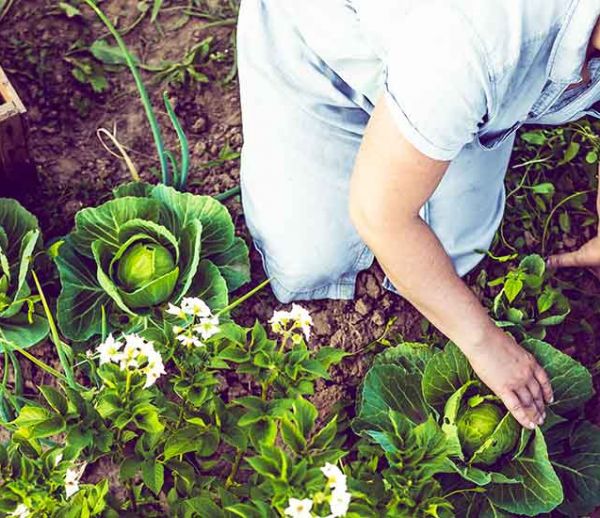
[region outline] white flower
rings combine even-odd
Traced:
[[[274,333],[278,334],[282,334],[297,328],[301,329],[305,336],[307,341],[310,339],[311,327],[313,325],[313,321],[308,310],[297,304],[293,304],[290,311],[275,311],[269,322]]]
[[[327,478],[327,482],[329,487],[335,490],[342,491],[346,492],[347,483],[347,479],[346,475],[342,472],[340,468],[330,463],[326,463],[324,467],[320,468],[322,472]]]
[[[7,516],[11,517],[20,518],[27,518],[30,516],[30,512],[28,508],[25,504],[21,503],[17,507],[13,512],[7,515]]]
[[[147,341],[137,334],[125,335],[125,340],[126,344],[125,349],[130,348],[136,350],[140,353],[144,354],[150,349],[154,350],[151,343]]]
[[[55,464],[54,462],[55,467],[59,465],[62,461],[63,459],[63,455],[64,454],[60,453],[56,456],[55,460]]]
[[[178,336],[177,335],[177,340],[179,340],[184,346],[189,347],[202,347],[206,344],[204,344],[196,337],[192,335],[186,334],[182,334]]]
[[[123,346],[123,342],[115,340],[112,334],[110,334],[105,341],[98,346],[97,351],[100,355],[99,362],[100,365],[114,361],[115,361],[115,358],[119,357],[119,352],[122,346]]]
[[[301,500],[293,498],[289,498],[288,507],[284,511],[284,513],[292,518],[311,518],[311,510],[313,505],[313,501],[309,499],[305,499]]]
[[[220,332],[219,323],[219,319],[216,315],[215,317],[201,319],[199,324],[194,327],[194,332],[198,333],[202,338],[203,340],[207,340],[218,333]]]
[[[181,319],[185,319],[186,318],[186,314],[181,308],[170,303],[169,302],[168,309],[165,311],[169,314],[174,315],[179,318]]]
[[[65,477],[65,488],[66,498],[68,499],[72,496],[79,491],[79,481],[85,470],[86,465],[85,463],[77,469],[67,469]]]
[[[182,300],[181,308],[184,313],[188,315],[203,318],[212,316],[211,310],[205,302],[198,298],[191,298],[187,297]]]
[[[293,319],[296,323],[302,330],[305,336],[307,341],[310,340],[311,326],[313,325],[313,321],[311,316],[308,310],[297,304],[293,304],[292,308],[290,313]]]
[[[146,377],[146,382],[143,388],[147,388],[153,385],[161,375],[166,374],[166,370],[165,370],[161,355],[157,351],[152,350],[152,352],[147,356],[148,364],[145,369]]]
[[[275,310],[272,317],[269,321],[270,324],[274,333],[280,334],[285,331],[288,325],[292,320],[291,313],[286,311]]]
[[[140,352],[135,342],[130,342],[128,339],[122,353],[119,358],[121,370],[125,370],[130,368],[134,369],[139,367],[139,363],[138,358]]]
[[[347,490],[340,491],[336,489],[332,492],[330,502],[331,515],[329,516],[332,518],[336,518],[345,516],[348,511],[351,499],[351,494],[346,491]]]
[[[133,341],[133,346],[136,347],[139,353],[140,354],[149,359],[158,353],[155,351],[153,343],[145,340],[138,336],[134,335],[136,341]]]

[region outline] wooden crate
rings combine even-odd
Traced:
[[[0,66],[0,195],[16,194],[20,191],[29,187],[35,179],[35,169],[29,157],[26,138],[26,131],[23,116],[26,109]]]

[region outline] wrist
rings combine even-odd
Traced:
[[[478,354],[488,348],[491,342],[495,342],[499,340],[505,341],[507,337],[506,333],[500,328],[490,319],[488,317],[487,321],[478,326],[473,327],[457,344],[464,354],[468,357],[472,355]]]

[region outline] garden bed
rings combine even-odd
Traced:
[[[84,207],[97,207],[111,198],[112,189],[130,180],[130,173],[123,161],[109,153],[97,136],[97,128],[108,128],[127,149],[144,180],[156,184],[159,170],[148,126],[128,69],[108,56],[89,51],[93,42],[108,36],[104,27],[85,8],[70,10],[39,0],[27,5],[15,4],[0,27],[0,61],[28,107],[30,151],[40,174],[39,189],[18,195],[23,205],[38,218],[46,243],[60,238],[72,230],[74,215]],[[242,146],[240,110],[231,43],[234,13],[225,2],[196,2],[192,13],[208,13],[213,17],[185,15],[187,2],[166,3],[156,25],[125,2],[113,1],[100,4],[121,30],[129,28],[125,39],[136,56],[147,66],[144,77],[155,105],[160,106],[162,90],[168,90],[191,146],[190,192],[215,196],[237,186],[239,179],[238,154]],[[493,251],[502,261],[487,258],[467,279],[474,292],[489,305],[501,287],[488,285],[529,254],[548,254],[573,249],[591,237],[597,162],[598,141],[590,125],[557,132],[531,133],[521,140],[513,157],[508,182],[509,199],[506,223]],[[376,266],[360,275],[354,301],[320,301],[303,304],[313,317],[310,350],[332,347],[353,355],[331,368],[331,380],[316,379],[314,395],[308,397],[318,410],[318,427],[328,423],[335,414],[347,426],[347,417],[352,417],[359,386],[373,362],[373,356],[391,343],[406,341],[442,344],[442,338],[409,304],[382,288],[383,272]],[[590,272],[559,272],[558,282],[573,308],[566,321],[548,329],[547,341],[585,365],[594,375],[595,388],[600,388],[600,283]],[[252,326],[256,320],[265,324],[281,306],[267,287],[234,311],[233,316],[240,325]],[[131,486],[119,479],[119,466],[105,459],[87,469],[84,481],[93,484],[109,479],[111,495],[123,501],[130,497]],[[259,387],[232,371],[220,380],[224,401],[259,394]],[[199,55],[201,78],[190,75],[189,69],[164,66],[164,62],[183,63],[186,52],[211,36],[210,53]],[[25,394],[33,395],[38,385],[57,384],[46,372],[22,360]],[[258,254],[250,247],[251,282],[230,295],[232,301],[265,279]],[[48,341],[29,350],[56,370],[62,366],[53,345]],[[238,234],[250,243],[238,197],[226,201]],[[586,405],[586,417],[600,426],[600,400],[597,395]],[[160,503],[166,505],[164,494],[144,515],[161,515]],[[56,277],[44,285],[50,295],[59,293]],[[170,131],[165,138],[167,147],[177,148],[176,134]],[[168,115],[160,111],[158,116],[161,126],[170,128]],[[561,206],[561,201],[576,192],[584,193]],[[216,464],[215,472],[229,466]]]

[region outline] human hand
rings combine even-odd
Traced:
[[[520,424],[525,427],[531,429],[543,424],[546,416],[545,405],[553,402],[553,394],[550,381],[544,369],[538,364],[533,355],[520,346],[513,338],[499,330],[483,343],[469,351],[468,357],[472,367],[481,380],[501,399],[506,407]]]
[[[600,237],[595,237],[576,251],[552,256],[547,259],[547,266],[552,269],[565,268],[590,268],[595,275],[600,279]]]

